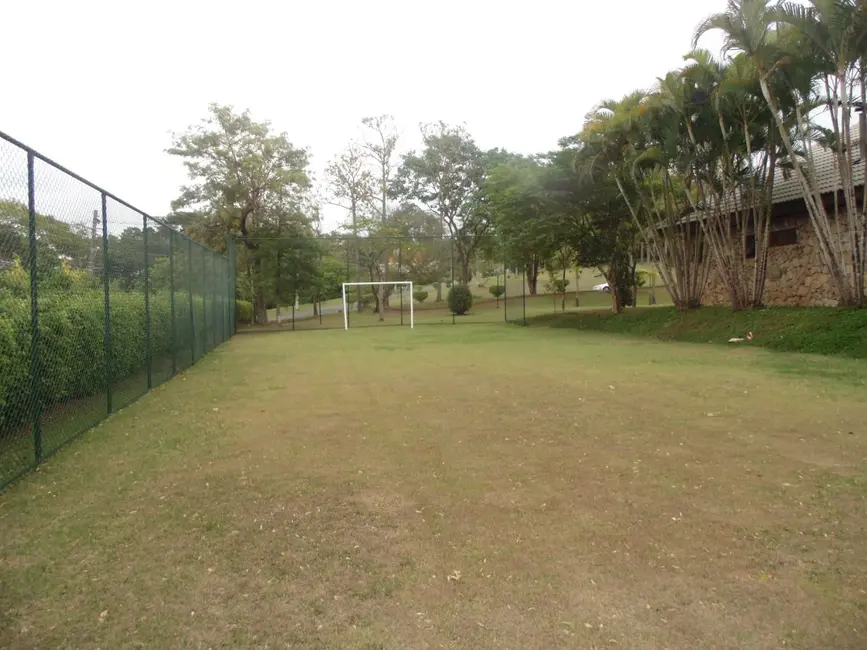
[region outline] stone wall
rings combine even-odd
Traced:
[[[773,306],[833,306],[837,304],[836,294],[825,266],[822,261],[816,236],[806,215],[802,217],[790,217],[783,219],[774,219],[773,230],[797,229],[797,244],[785,246],[772,247],[768,249],[768,269],[764,303]],[[731,305],[730,300],[717,273],[713,270],[703,300],[704,305]],[[750,274],[753,270],[748,266],[747,270]]]

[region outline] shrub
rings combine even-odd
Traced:
[[[473,298],[472,292],[467,285],[457,284],[450,288],[447,297],[448,304],[452,312],[457,315],[463,315],[467,313],[472,306]]]
[[[253,306],[251,302],[243,300],[235,300],[236,310],[235,316],[237,324],[251,324],[253,320]]]
[[[500,285],[494,286],[489,288],[489,293],[496,298],[499,298],[505,294],[506,290],[505,286]]]
[[[554,279],[551,284],[553,289],[554,293],[565,293],[570,282],[568,279],[558,278],[560,279]]]
[[[422,303],[426,300],[429,295],[427,291],[421,290],[417,290],[413,292],[413,297],[417,302]]]
[[[101,289],[71,292],[44,292],[40,294],[39,310],[41,373],[41,395],[45,409],[63,401],[99,394],[105,390],[104,295]],[[0,432],[19,424],[30,415],[30,300],[13,298],[0,293]],[[112,379],[116,383],[143,372],[147,365],[146,313],[143,293],[111,290]],[[151,342],[154,359],[171,357],[172,327],[170,294],[161,293],[150,296],[150,322]],[[192,325],[196,326],[198,339],[201,343],[203,318],[201,297],[192,297],[195,319],[191,321],[189,294],[184,291],[176,293],[175,308],[176,325],[175,334],[180,360],[191,348]],[[222,323],[212,323],[214,312],[208,303],[207,330],[219,329]]]

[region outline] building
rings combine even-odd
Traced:
[[[812,227],[799,183],[793,174],[777,170],[774,184],[771,229],[769,244],[767,278],[764,297],[764,303],[773,306],[833,306],[837,304],[837,295],[822,259],[816,235]],[[834,195],[842,186],[833,150],[816,147],[813,156],[817,178],[817,185],[829,214],[834,215]],[[717,273],[712,270],[703,301],[707,305],[730,305],[730,299]],[[864,164],[854,164],[854,172],[857,199],[863,195],[864,179]],[[854,163],[863,163],[856,153]],[[853,142],[857,137],[857,131],[853,129]]]

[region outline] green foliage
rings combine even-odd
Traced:
[[[413,292],[413,297],[416,302],[423,303],[428,297],[428,292],[423,290],[417,290]]]
[[[726,344],[731,337],[745,338],[748,332],[753,332],[753,340],[738,345],[763,347],[779,351],[844,356],[867,360],[867,310],[824,308],[776,308],[735,312],[723,307],[703,307],[698,310],[679,312],[672,308],[637,309],[620,315],[600,311],[546,316],[533,319],[532,324],[544,326],[652,337],[664,340],[689,342]]]
[[[97,394],[105,390],[104,294],[101,290],[91,289],[70,294],[54,292],[41,295],[39,306],[42,372],[41,395],[46,408],[64,401]],[[17,425],[28,416],[31,403],[30,380],[30,316],[29,299],[6,297],[0,297],[0,430]],[[112,354],[111,377],[117,382],[143,371],[147,363],[145,304],[141,292],[111,291]],[[168,293],[160,293],[150,297],[152,349],[155,358],[169,356],[171,352],[171,300]],[[188,293],[182,292],[175,297],[176,322],[184,323],[190,320]],[[177,327],[178,349],[189,350],[191,334],[188,327]],[[202,309],[201,298],[194,296],[193,307],[199,314]]]
[[[240,324],[251,324],[253,320],[253,306],[251,302],[243,300],[236,300],[235,302],[236,308],[236,315],[235,313],[236,322]]]
[[[496,285],[498,286],[493,286],[489,288],[490,294],[496,298],[499,298],[505,294],[506,290],[505,285]]]
[[[570,282],[568,279],[556,278],[551,281],[550,284],[551,291],[555,293],[565,293]]]
[[[472,306],[473,300],[472,290],[466,284],[457,284],[450,288],[447,297],[447,302],[450,309],[455,315],[463,315],[467,313]]]

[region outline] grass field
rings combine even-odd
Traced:
[[[867,403],[865,362],[709,346],[673,344],[567,330],[497,326],[379,329],[236,337],[182,374],[106,421],[0,496],[0,648],[530,648],[863,648],[867,632]]]

